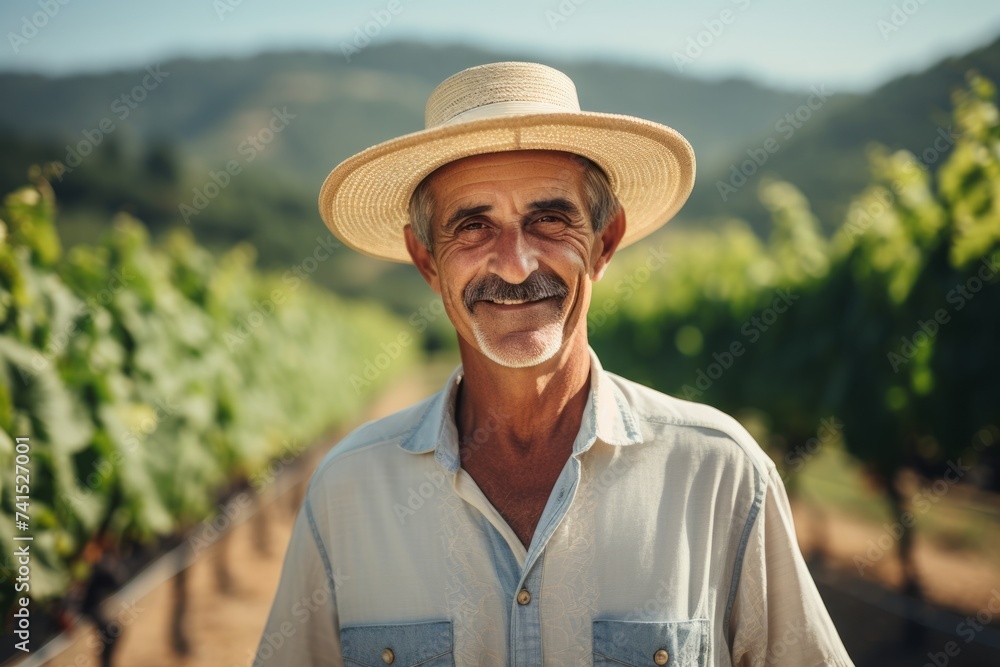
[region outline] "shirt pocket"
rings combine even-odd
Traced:
[[[452,625],[450,620],[396,624],[382,624],[342,626],[340,632],[342,654],[346,665],[361,665],[367,667],[384,667],[389,664],[395,667],[454,667]]]
[[[709,653],[710,625],[708,619],[695,619],[665,622],[648,622],[596,619],[592,621],[593,643],[593,666],[598,667],[620,667],[624,665],[635,667],[654,667],[660,665],[671,667],[704,667],[709,665]]]

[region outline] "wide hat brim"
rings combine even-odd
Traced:
[[[405,246],[403,227],[409,223],[408,206],[414,188],[430,173],[449,162],[479,154],[531,149],[565,151],[589,158],[604,170],[626,214],[626,230],[619,249],[638,241],[669,221],[683,205],[692,191],[695,175],[695,154],[689,142],[676,130],[661,124],[632,116],[593,112],[555,112],[484,118],[426,129],[383,142],[354,155],[334,168],[323,183],[319,198],[320,215],[331,232],[347,246],[372,257],[406,263],[412,262]]]

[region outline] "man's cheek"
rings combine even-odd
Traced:
[[[463,321],[468,322],[474,317],[474,313],[470,312],[465,306],[463,294],[462,290],[448,289],[448,283],[443,284],[445,289],[442,293],[442,299],[447,317],[456,328],[460,327]]]

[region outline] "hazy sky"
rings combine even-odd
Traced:
[[[0,8],[0,69],[60,73],[130,67],[158,62],[179,55],[251,54],[265,49],[324,48],[337,51],[378,14],[387,25],[369,24],[373,44],[407,37],[436,42],[460,41],[492,48],[515,49],[522,54],[579,58],[609,57],[620,60],[653,64],[697,77],[714,78],[736,74],[774,85],[800,88],[821,82],[837,90],[865,90],[905,72],[918,71],[945,56],[963,53],[1000,36],[1000,3],[995,0],[843,0],[839,2],[809,2],[801,0],[716,0],[696,3],[665,0],[508,0],[493,3],[449,0],[178,0],[163,2],[130,0],[4,0]],[[689,58],[678,66],[677,55]]]

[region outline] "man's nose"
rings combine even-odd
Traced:
[[[503,230],[495,241],[488,268],[495,274],[509,283],[516,284],[523,282],[533,272],[538,268],[536,250],[525,236],[524,232],[519,227],[514,229],[507,228]]]

